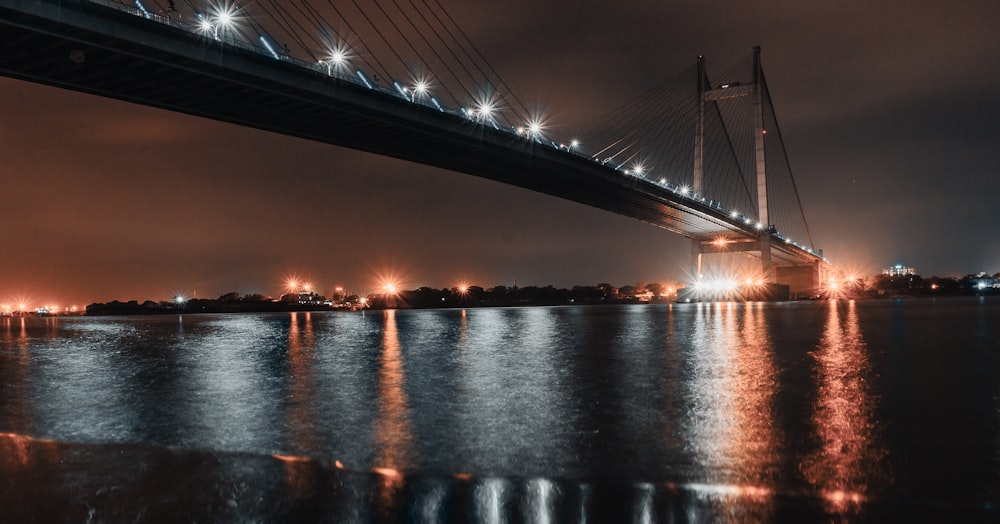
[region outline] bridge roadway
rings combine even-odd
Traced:
[[[776,264],[821,264],[820,257],[763,232],[723,210],[695,200],[675,190],[592,161],[589,157],[466,118],[461,114],[410,101],[384,88],[370,88],[354,78],[328,74],[320,67],[285,58],[279,60],[250,45],[237,46],[191,30],[168,19],[149,20],[121,5],[113,7],[83,0],[0,0],[0,75],[113,98],[416,162],[506,183],[625,215],[705,243],[722,236],[769,247]]]

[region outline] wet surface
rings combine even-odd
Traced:
[[[912,521],[996,518],[996,510],[983,506],[905,499],[840,499],[735,486],[586,482],[562,479],[446,477],[404,475],[393,471],[363,472],[344,470],[305,458],[176,450],[143,446],[65,444],[0,433],[0,504],[5,522],[259,522],[549,522],[553,521],[634,522],[674,521],[681,522],[809,521],[844,515],[830,505],[850,504],[852,516],[869,520],[902,519]]]
[[[645,520],[708,521],[861,519],[995,518],[1000,484],[1000,302],[974,299],[592,307],[227,315],[142,318],[0,318],[0,497],[16,521],[165,520],[488,521]]]

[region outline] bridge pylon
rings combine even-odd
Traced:
[[[700,195],[705,183],[704,162],[705,148],[704,144],[706,104],[727,102],[749,97],[755,183],[755,194],[757,211],[756,238],[734,235],[692,239],[691,272],[696,278],[701,278],[703,254],[742,253],[760,260],[760,277],[771,283],[787,285],[792,296],[810,296],[816,293],[829,278],[830,266],[814,256],[805,256],[794,249],[790,249],[771,223],[768,207],[768,190],[765,142],[767,131],[764,126],[764,108],[765,90],[761,60],[761,47],[753,47],[753,62],[750,82],[732,82],[718,86],[712,86],[705,70],[705,57],[697,57],[697,78],[696,85],[698,101],[695,125],[693,183],[693,190]]]

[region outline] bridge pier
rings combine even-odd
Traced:
[[[831,267],[819,260],[806,261],[782,250],[783,243],[777,241],[768,234],[762,234],[755,239],[747,238],[719,238],[711,240],[692,239],[691,264],[691,274],[696,279],[701,277],[704,254],[742,253],[760,260],[760,278],[769,283],[787,287],[790,298],[808,298],[820,293],[824,282],[828,281],[832,275]]]
[[[809,264],[795,265],[784,265],[775,267],[775,282],[788,286],[791,298],[809,298],[819,293],[822,280],[822,266],[818,261]]]
[[[703,245],[701,240],[697,239],[692,239],[691,263],[690,274],[696,279],[700,278],[702,274],[702,263]]]
[[[761,273],[766,282],[777,282],[771,255],[771,238],[769,234],[759,236],[757,242],[757,247],[761,255]]]

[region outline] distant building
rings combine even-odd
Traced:
[[[912,276],[916,274],[916,269],[898,264],[883,270],[883,274],[892,277],[908,276]]]
[[[1000,288],[1000,283],[996,276],[987,274],[983,272],[981,272],[969,279],[974,289],[982,291],[982,290]]]
[[[300,291],[296,293],[291,293],[283,295],[280,299],[282,302],[306,305],[329,305],[330,303],[322,296],[310,291]]]

